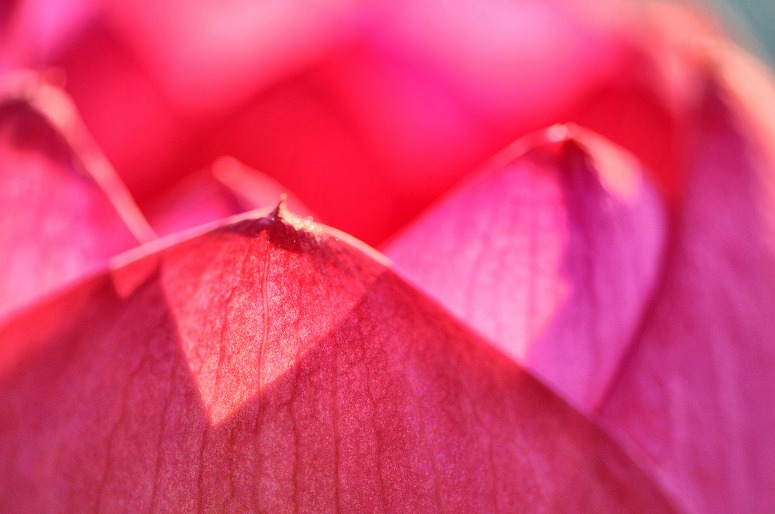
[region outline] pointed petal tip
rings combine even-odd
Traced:
[[[0,227],[0,252],[5,265],[0,275],[0,309],[7,315],[107,265],[113,256],[154,237],[144,218],[106,160],[92,142],[71,100],[55,83],[56,74],[16,71],[0,76]]]
[[[644,191],[642,182],[646,179],[643,167],[635,156],[625,149],[613,143],[606,138],[591,130],[570,122],[555,125],[524,136],[496,155],[491,160],[483,169],[483,175],[490,173],[515,172],[514,163],[521,159],[533,160],[545,164],[546,168],[567,174],[581,173],[598,181],[608,194],[623,200],[636,198],[639,191]]]
[[[258,209],[270,208],[277,205],[280,195],[285,195],[285,208],[300,217],[311,217],[313,213],[290,189],[257,170],[247,166],[232,156],[223,156],[216,159],[212,164],[192,173],[163,193],[141,205],[151,224],[158,234],[166,236],[214,221]]]
[[[494,158],[476,177],[425,213],[385,249],[403,275],[485,336],[508,355],[530,367],[550,385],[585,411],[596,404],[617,368],[660,271],[666,235],[666,222],[663,204],[642,173],[642,166],[630,153],[592,132],[570,124],[551,127],[522,139]]]
[[[108,196],[133,236],[140,242],[152,241],[157,236],[147,222],[123,183],[101,151],[93,141],[78,113],[76,106],[62,88],[67,80],[63,71],[54,68],[42,71],[14,70],[5,74],[0,77],[0,105],[12,105],[40,117],[48,127],[67,148],[67,152],[77,161],[79,165],[70,167],[96,183]]]
[[[286,208],[287,210],[286,204],[288,196],[287,193],[281,193],[278,202],[276,206],[269,216],[271,218],[279,218],[283,217],[286,213]]]
[[[569,506],[591,511],[672,511],[670,505],[647,475],[608,436],[513,363],[488,350],[479,339],[396,277],[339,240],[336,232],[323,226],[318,246],[301,254],[279,245],[274,231],[286,231],[291,238],[311,231],[278,211],[229,220],[223,229],[235,231],[234,238],[212,230],[200,240],[165,250],[140,264],[148,265],[134,288],[119,294],[103,279],[84,295],[83,304],[60,301],[61,313],[53,322],[44,309],[0,333],[0,341],[20,341],[35,353],[0,383],[0,406],[10,413],[0,440],[9,469],[23,485],[44,484],[22,498],[22,508],[36,512],[57,501],[60,489],[83,504],[126,505],[129,492],[146,488],[133,509],[178,508],[195,495],[204,510],[226,510],[225,476],[239,486],[237,499],[247,499],[267,482],[281,486],[261,497],[281,509],[305,499],[318,502],[320,483],[328,483],[355,512],[372,505],[374,497],[385,496],[388,511],[471,511],[560,509]],[[92,474],[82,464],[96,449],[109,451],[101,473]],[[59,445],[55,473],[48,464],[49,444]],[[57,324],[43,333],[29,334],[28,326]],[[324,510],[336,510],[338,500],[332,496]],[[299,475],[297,462],[311,462]],[[338,458],[343,473],[329,465]],[[484,486],[467,478],[481,475]],[[97,370],[85,378],[82,369]],[[153,469],[163,469],[149,480]]]

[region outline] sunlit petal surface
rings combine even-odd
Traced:
[[[487,511],[668,512],[673,510],[649,478],[599,429],[512,362],[489,347],[387,269],[379,256],[342,234],[275,211],[266,218],[241,220],[151,253],[89,281],[5,326],[0,334],[0,509],[23,511],[212,511],[483,512]]]
[[[568,126],[558,126],[523,139],[501,154],[477,177],[424,214],[386,248],[400,271],[512,357],[528,366],[565,396],[587,409],[594,407],[606,389],[633,337],[661,266],[667,228],[662,206],[632,156],[597,136]]]

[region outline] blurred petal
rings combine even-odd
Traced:
[[[639,339],[601,409],[601,417],[617,429],[622,440],[630,440],[651,464],[666,488],[690,512],[766,512],[775,502],[775,453],[775,437],[771,427],[775,425],[775,341],[775,123],[775,87],[764,71],[734,50],[719,47],[713,65],[721,79],[710,79],[700,118],[696,120],[687,193],[679,215],[679,226],[663,285]]]
[[[425,106],[411,99],[413,95],[427,94],[423,85],[430,80],[436,83],[440,92],[457,100],[459,109],[477,114],[482,121],[492,125],[505,124],[523,128],[560,112],[601,80],[615,77],[619,66],[628,53],[623,32],[628,25],[631,8],[627,3],[611,0],[596,3],[583,0],[450,0],[417,1],[397,1],[375,13],[375,26],[366,39],[366,49],[371,55],[371,69],[352,69],[344,87],[351,89],[349,97],[361,116],[369,116],[368,105],[362,105],[362,94],[369,98],[395,89],[396,99],[385,95],[381,100],[386,104],[406,104],[394,116],[404,117],[407,108],[427,117],[432,117],[434,105]],[[382,76],[390,77],[397,64],[412,74],[404,78],[419,86],[415,89],[389,83],[379,84]],[[390,134],[410,141],[415,137],[424,135],[420,129],[410,126],[410,134]],[[378,105],[372,116],[384,115]],[[366,90],[355,95],[359,85]],[[342,72],[347,73],[348,65],[345,61]]]
[[[359,132],[342,113],[331,93],[314,75],[304,74],[268,90],[228,120],[203,143],[205,147],[201,155],[231,155],[253,168],[264,171],[294,192],[317,214],[339,228],[369,241],[379,241],[391,233],[397,223],[396,217],[403,209],[402,198],[393,191],[373,155],[362,143]]]
[[[232,158],[225,157],[218,160],[211,166],[189,176],[143,206],[143,211],[157,234],[167,235],[254,209],[267,208],[277,204],[283,196],[289,209],[302,216],[312,216],[312,212],[298,199],[289,195],[289,190],[259,171],[248,168]]]
[[[652,482],[604,433],[509,360],[496,353],[388,270],[375,254],[347,236],[276,211],[261,220],[246,219],[138,258],[110,274],[102,275],[0,329],[0,465],[0,509],[36,512],[54,510],[157,511],[452,512],[516,511],[669,512],[673,510]]]
[[[60,91],[31,75],[8,76],[0,88],[0,245],[3,265],[0,271],[0,316],[78,277],[106,265],[110,257],[154,236],[151,230],[107,162],[90,142],[71,104]]]
[[[576,108],[570,111],[568,119],[598,133],[631,152],[641,161],[663,198],[671,203],[679,199],[683,193],[686,178],[684,158],[685,152],[685,113],[669,103],[672,95],[655,82],[656,64],[637,60],[630,70],[619,79],[606,84],[583,100]]]
[[[385,182],[399,205],[388,232],[373,236],[356,232],[372,242],[379,242],[408,221],[473,168],[520,135],[556,122],[569,106],[600,83],[616,75],[628,49],[619,33],[622,23],[598,18],[578,7],[579,1],[443,1],[397,2],[373,13],[374,25],[359,44],[324,61],[315,71],[335,108],[357,135],[357,144],[365,149],[373,163],[368,169],[376,191]],[[361,170],[343,170],[344,174],[363,180]],[[606,2],[615,12],[619,2]],[[353,208],[349,218],[362,215]]]
[[[424,214],[388,246],[387,253],[409,279],[495,343],[502,350],[531,369],[555,389],[585,409],[595,406],[612,378],[640,320],[641,311],[647,303],[659,268],[667,229],[661,202],[643,179],[639,164],[628,154],[592,134],[564,126],[557,126],[522,140],[496,158],[489,169]]]
[[[189,141],[195,132],[194,124],[180,118],[156,85],[149,77],[142,64],[104,25],[101,19],[95,19],[71,41],[60,48],[50,63],[64,70],[66,75],[66,91],[71,95],[95,140],[114,166],[138,202],[142,202],[197,168],[179,168],[174,165],[197,141]]]
[[[587,0],[517,0],[401,2],[389,6],[350,0],[324,4],[272,1],[253,6],[243,0],[232,2],[159,0],[142,5],[103,1],[106,10],[47,63],[63,67],[68,75],[68,87],[97,141],[141,204],[221,155],[230,155],[291,187],[313,210],[329,222],[372,243],[382,242],[467,172],[520,135],[562,120],[570,107],[603,83],[617,78],[631,50],[623,34],[631,25],[630,6],[618,0],[605,1],[605,8]]]
[[[5,0],[0,5],[0,72],[4,67],[11,68],[19,68],[32,67],[49,58],[56,49],[81,29],[97,12],[93,0]]]
[[[106,0],[105,5],[119,31],[140,57],[177,109],[200,115],[231,109],[251,98],[256,92],[306,66],[340,46],[352,40],[359,32],[359,21],[364,2],[360,0],[342,0],[322,2],[291,0],[233,0],[226,2],[215,0],[182,1],[178,0],[148,0],[130,3]]]
[[[651,1],[637,5],[638,30],[632,30],[631,39],[635,50],[621,67],[615,79],[602,84],[568,111],[567,119],[595,131],[631,152],[643,163],[662,196],[671,207],[682,198],[686,186],[687,174],[686,152],[688,143],[689,123],[697,107],[697,100],[702,94],[703,80],[701,74],[707,51],[702,49],[720,38],[721,30],[703,11],[673,2]]]

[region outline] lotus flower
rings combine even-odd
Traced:
[[[0,314],[0,512],[766,512],[775,504],[775,374],[775,87],[764,67],[728,38],[708,14],[668,3],[573,0],[401,1],[387,8],[371,2],[143,2],[20,0],[0,7]]]

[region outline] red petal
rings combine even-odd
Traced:
[[[616,24],[601,22],[574,1],[433,0],[424,2],[400,1],[373,13],[374,25],[360,43],[346,52],[339,52],[314,69],[315,82],[323,97],[352,134],[350,144],[358,147],[345,153],[368,156],[366,172],[356,164],[338,170],[326,183],[326,197],[344,196],[341,191],[353,188],[352,183],[360,183],[375,200],[345,199],[334,203],[344,215],[312,206],[328,220],[373,243],[381,242],[493,153],[524,133],[553,123],[571,103],[618,72],[625,44],[616,36]],[[325,177],[320,153],[310,159],[310,173]],[[324,133],[334,144],[318,143],[326,154],[337,155],[342,144]],[[390,220],[383,227],[373,226],[375,218]],[[375,204],[383,208],[379,216],[373,216]],[[367,224],[368,232],[351,221]],[[296,147],[287,159],[297,159]],[[613,9],[617,2],[605,2]],[[303,195],[312,204],[312,196]]]
[[[503,351],[525,364],[562,393],[585,408],[593,407],[604,393],[638,323],[660,266],[666,226],[659,200],[641,176],[640,166],[626,153],[591,134],[565,135],[574,128],[557,126],[519,142],[494,160],[489,169],[426,213],[390,245],[387,252],[406,276],[491,340]]]
[[[312,75],[304,74],[267,91],[230,119],[208,139],[204,158],[208,155],[232,155],[253,168],[264,170],[301,197],[318,215],[345,230],[369,241],[379,241],[393,231],[398,222],[397,217],[404,209],[402,199],[392,188],[379,163],[362,143],[357,130],[351,124],[327,89]]]
[[[225,157],[218,160],[211,166],[189,176],[160,196],[143,205],[143,210],[157,234],[167,235],[254,209],[272,207],[284,195],[290,209],[302,216],[312,216],[311,211],[297,198],[288,196],[288,189],[262,173],[244,166],[234,159]]]
[[[419,161],[431,168],[439,161],[455,161],[452,155],[470,150],[461,147],[493,144],[487,140],[493,137],[513,137],[514,132],[543,127],[601,81],[616,76],[627,48],[618,31],[625,24],[595,15],[601,6],[584,0],[519,0],[511,2],[496,0],[431,0],[416,2],[410,0],[395,2],[376,15],[376,26],[352,55],[331,63],[325,79],[333,84],[338,98],[361,129],[369,144],[400,172],[398,165],[415,165]],[[626,17],[629,12],[622,2],[607,1],[604,8]],[[424,178],[408,172],[404,180]]]
[[[651,482],[606,435],[509,360],[497,354],[393,274],[368,250],[339,233],[275,212],[265,219],[240,221],[141,258],[110,274],[100,276],[0,330],[0,509],[22,511],[153,511],[452,512],[512,511],[667,512],[672,509]]]
[[[266,91],[229,120],[210,139],[211,153],[230,154],[256,168],[265,170],[298,193],[316,212],[335,225],[370,242],[382,242],[471,169],[519,134],[550,124],[575,100],[615,72],[623,45],[608,25],[597,26],[582,16],[572,16],[568,6],[547,6],[529,1],[514,6],[495,0],[475,9],[463,1],[451,8],[440,1],[420,9],[423,18],[412,22],[413,4],[402,5],[402,12],[383,19],[358,45],[334,53],[314,68]],[[464,65],[494,55],[490,47],[473,43],[501,16],[502,47],[520,50],[505,52],[487,66],[469,70]],[[554,59],[546,59],[546,46],[559,32],[576,40],[578,46],[551,47],[559,53]],[[524,28],[521,7],[529,8],[531,20],[542,28],[528,33],[513,28]],[[465,31],[467,48],[464,63],[454,58],[462,52],[451,41]],[[427,35],[424,22],[432,20],[434,34]],[[455,20],[452,29],[444,24],[449,17]]]
[[[185,173],[189,173],[195,168],[179,169],[174,165],[178,159],[192,150],[188,146],[196,145],[196,141],[188,141],[194,130],[191,120],[181,119],[146,72],[141,62],[97,18],[66,45],[58,48],[58,53],[48,63],[65,71],[67,80],[66,90],[73,98],[90,132],[138,201],[144,201],[175,182]]]
[[[8,69],[30,67],[49,56],[60,45],[81,28],[86,21],[95,15],[93,0],[4,0],[0,6],[0,71],[5,63]]]
[[[131,3],[109,0],[102,0],[113,24],[132,47],[178,110],[190,114],[212,114],[233,109],[251,98],[256,92],[301,69],[354,38],[359,31],[363,7],[361,0],[345,0],[312,5],[301,0],[233,0],[226,2],[207,0],[194,2],[177,0],[147,0]]]
[[[775,431],[775,374],[775,195],[775,87],[768,76],[736,53],[722,48],[715,65],[725,77],[721,84],[710,84],[700,119],[696,120],[695,143],[685,203],[681,209],[679,231],[659,299],[646,322],[645,329],[602,408],[602,417],[618,429],[622,438],[631,440],[653,465],[665,487],[692,512],[767,512],[775,501]]]
[[[95,269],[106,265],[111,256],[133,247],[139,241],[153,236],[141,215],[108,164],[89,141],[70,103],[59,91],[31,76],[10,76],[0,88],[0,245],[3,265],[0,274],[0,315]]]
[[[681,197],[685,184],[684,162],[685,128],[683,124],[683,113],[667,102],[671,94],[661,90],[654,82],[655,69],[649,67],[642,61],[631,65],[642,70],[632,70],[618,80],[608,83],[583,100],[577,107],[570,111],[568,119],[598,133],[631,152],[646,166],[649,174],[659,188],[659,192],[669,203]]]
[[[720,30],[705,12],[672,2],[645,2],[638,6],[638,29],[632,34],[635,51],[627,64],[621,67],[616,79],[604,84],[591,94],[582,99],[566,116],[569,120],[595,131],[630,151],[644,164],[666,202],[671,205],[680,201],[686,186],[686,162],[688,122],[695,113],[697,98],[702,94],[703,80],[701,74],[709,46],[720,39]]]
[[[561,120],[568,107],[599,84],[617,76],[627,47],[621,39],[620,0],[604,2],[614,16],[599,16],[599,3],[588,0],[484,0],[398,2],[387,7],[371,2],[348,1],[313,7],[294,1],[233,2],[156,0],[142,5],[108,2],[107,12],[50,62],[67,70],[69,88],[95,137],[137,199],[143,203],[182,177],[228,154],[288,185],[324,219],[373,243],[383,241],[472,168],[519,135]]]

